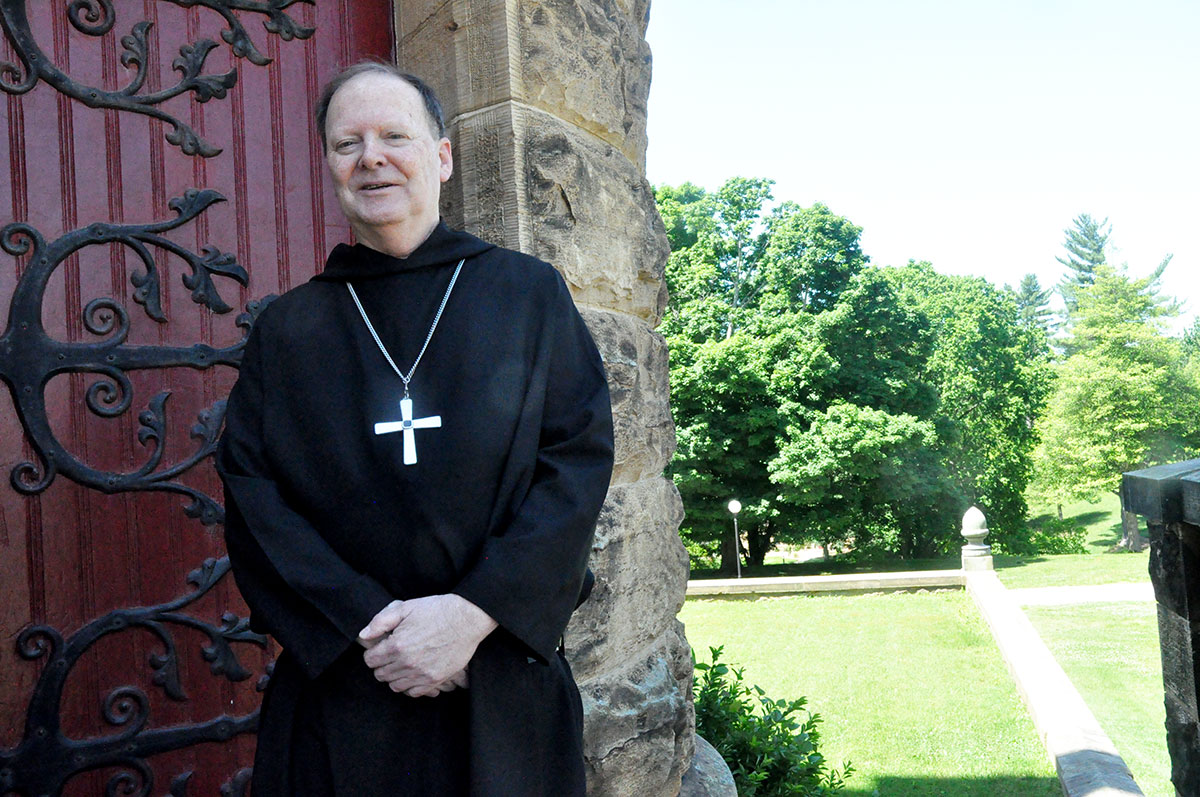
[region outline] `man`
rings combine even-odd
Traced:
[[[226,486],[227,548],[255,627],[270,632],[283,646],[263,705],[253,787],[254,795],[583,795],[582,704],[558,642],[581,593],[594,526],[612,471],[612,427],[603,364],[559,274],[546,264],[446,227],[437,216],[440,187],[451,175],[454,161],[436,100],[424,83],[385,64],[353,66],[330,82],[317,109],[318,124],[336,194],[358,243],[335,247],[322,274],[270,303],[255,324],[229,404],[217,464]]]

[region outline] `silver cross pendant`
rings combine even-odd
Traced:
[[[377,435],[390,433],[399,431],[403,433],[403,464],[408,465],[416,464],[417,458],[415,443],[415,429],[441,428],[441,416],[413,419],[413,403],[411,399],[406,397],[400,401],[402,419],[398,421],[375,423],[374,430]]]

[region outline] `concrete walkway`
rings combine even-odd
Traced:
[[[1010,597],[1021,606],[1045,606],[1111,602],[1155,602],[1152,583],[1144,583],[1125,583],[1083,586],[1068,586],[1014,589],[1008,590]]]

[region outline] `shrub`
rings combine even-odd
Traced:
[[[692,571],[715,570],[720,566],[720,543],[707,543],[694,541],[683,535],[683,540],[688,554],[690,567]]]
[[[744,684],[743,671],[719,661],[723,647],[711,648],[712,664],[696,662],[695,704],[697,732],[712,744],[730,767],[740,797],[775,797],[779,795],[799,795],[803,797],[823,797],[840,793],[853,769],[847,761],[841,771],[828,768],[819,748],[819,715],[803,711],[807,701],[802,697],[792,700],[773,700],[759,687]]]
[[[1088,554],[1086,543],[1086,528],[1070,519],[1051,518],[1046,520],[1037,527],[1031,529],[1030,542],[1038,554]]]

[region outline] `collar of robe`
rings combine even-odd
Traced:
[[[317,281],[343,282],[385,276],[421,268],[457,264],[460,260],[485,252],[495,246],[468,233],[450,229],[442,219],[426,240],[406,258],[398,258],[370,248],[360,243],[354,245],[338,244],[329,255],[324,271],[312,278]]]

